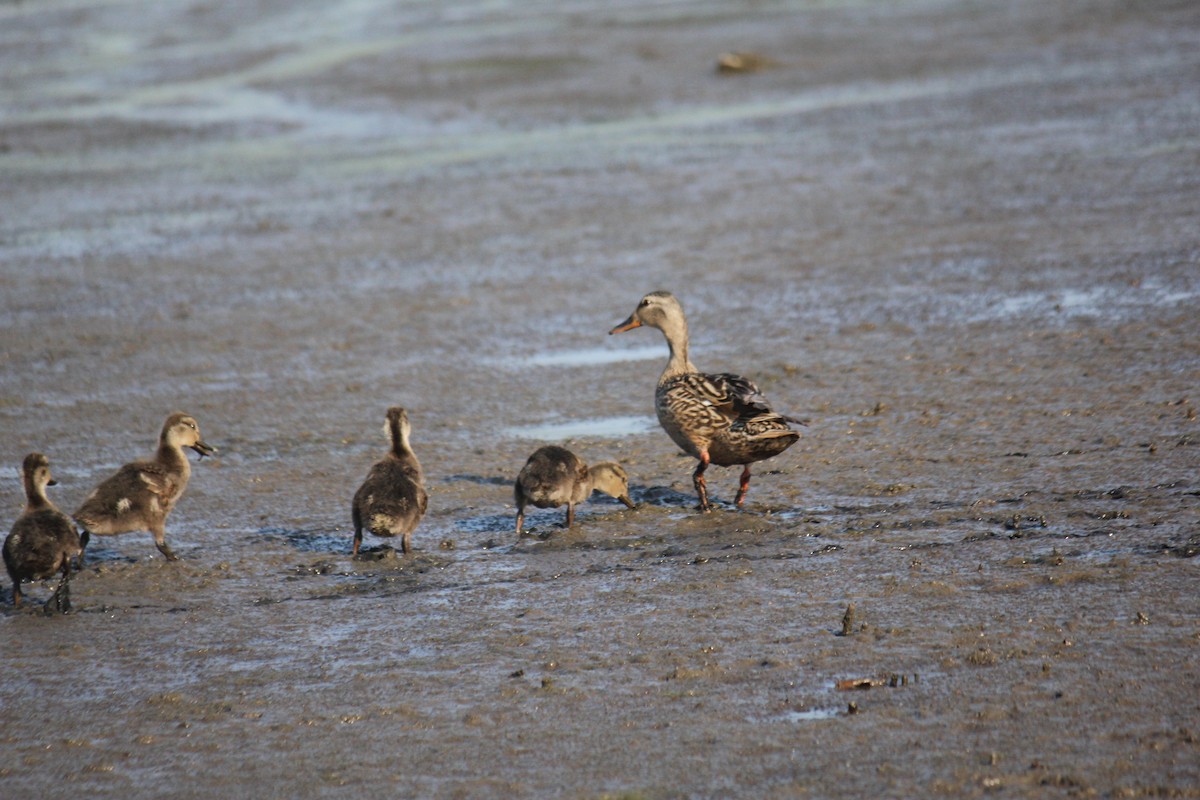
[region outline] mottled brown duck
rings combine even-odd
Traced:
[[[689,339],[685,315],[679,301],[670,292],[656,291],[643,297],[632,315],[610,331],[610,335],[645,325],[659,329],[665,336],[670,354],[668,363],[658,381],[655,393],[655,407],[660,424],[678,446],[699,461],[692,477],[702,512],[711,509],[704,474],[708,466],[744,466],[734,504],[740,509],[748,492],[752,463],[778,455],[797,441],[800,435],[788,425],[801,422],[773,411],[756,385],[745,377],[729,373],[700,373],[688,358]]]
[[[398,406],[387,409],[385,430],[392,447],[384,458],[372,466],[366,478],[354,496],[352,506],[354,533],[352,554],[357,556],[362,542],[364,528],[378,537],[401,537],[401,551],[406,554],[411,551],[411,536],[427,509],[428,496],[424,488],[422,468],[410,445],[411,426],[406,410]]]
[[[514,486],[514,497],[517,509],[516,532],[522,535],[525,506],[530,504],[543,509],[567,506],[565,527],[569,529],[574,525],[575,506],[589,498],[593,491],[599,491],[617,499],[631,509],[635,507],[628,493],[628,477],[624,469],[614,462],[601,462],[589,467],[583,460],[566,448],[552,445],[540,448],[531,455],[517,477]]]
[[[135,461],[124,465],[114,474],[102,482],[90,493],[74,516],[82,529],[82,545],[86,547],[92,535],[107,536],[147,530],[152,534],[157,548],[167,560],[179,560],[165,539],[165,521],[188,485],[191,473],[190,463],[183,451],[185,447],[194,450],[202,458],[215,452],[215,448],[203,441],[196,420],[188,414],[177,412],[167,417],[161,431],[157,450],[152,459]]]
[[[30,453],[24,460],[22,469],[26,503],[23,513],[15,522],[3,545],[2,557],[13,586],[13,600],[15,608],[21,605],[21,581],[48,579],[59,572],[62,576],[52,596],[45,604],[46,613],[56,610],[65,613],[70,610],[69,585],[71,561],[82,554],[82,544],[74,523],[49,500],[45,492],[46,487],[55,485],[46,456],[40,453]]]

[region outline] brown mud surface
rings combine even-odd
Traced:
[[[167,531],[181,562],[165,563],[145,533],[95,541],[73,587],[74,613],[48,619],[36,609],[53,584],[29,586],[30,607],[0,612],[0,795],[7,797],[1200,797],[1200,393],[1200,5],[1188,1],[455,3],[0,2],[0,457],[5,531],[22,506],[17,469],[27,451],[46,452],[60,483],[50,494],[68,512],[119,463],[149,453],[164,416],[186,409],[220,453],[199,463]],[[652,420],[653,385],[667,352],[657,330],[605,336],[649,289],[673,290],[689,313],[697,365],[752,376],[781,410],[811,419],[800,444],[757,469],[745,511],[729,509],[738,471],[709,471],[717,512],[695,514],[691,467]],[[350,560],[349,498],[385,445],[379,431],[390,404],[408,407],[432,499],[408,560],[369,536],[367,559]],[[545,440],[627,467],[637,511],[598,497],[568,533],[557,510],[529,514],[535,537],[516,542],[510,484],[528,453]],[[756,53],[753,72],[718,73],[722,52]]]

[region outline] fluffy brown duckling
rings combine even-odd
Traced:
[[[375,535],[382,537],[401,537],[401,551],[406,554],[411,551],[411,536],[427,509],[428,496],[423,486],[423,474],[421,466],[410,445],[411,425],[405,408],[395,406],[387,410],[385,431],[392,447],[384,458],[372,466],[366,478],[354,496],[352,506],[354,533],[352,555],[358,556],[365,528]]]
[[[65,613],[70,610],[69,585],[71,561],[82,554],[81,540],[74,523],[47,498],[45,488],[56,484],[52,477],[47,457],[40,453],[30,453],[23,461],[23,481],[27,501],[23,513],[15,522],[3,545],[2,557],[13,586],[14,607],[20,607],[22,595],[20,587],[21,581],[47,579],[60,572],[62,577],[52,596],[45,604],[45,612],[50,613],[52,609]]]
[[[741,507],[748,491],[751,474],[750,464],[780,454],[800,438],[788,423],[805,424],[799,420],[774,412],[754,382],[739,375],[728,373],[700,373],[688,358],[689,339],[686,319],[679,301],[670,292],[656,291],[644,296],[635,310],[625,321],[610,330],[610,335],[646,325],[661,330],[669,346],[669,361],[659,379],[655,394],[656,412],[661,425],[678,446],[699,461],[692,477],[702,512],[711,510],[704,474],[710,463],[719,466],[744,465],[734,505]]]
[[[90,493],[74,516],[82,529],[82,544],[85,549],[92,534],[106,536],[138,531],[148,531],[153,535],[156,547],[167,559],[173,561],[179,559],[165,541],[165,521],[186,488],[191,474],[190,463],[182,448],[191,448],[203,458],[217,450],[203,441],[196,420],[188,414],[177,412],[167,417],[160,434],[158,448],[153,458],[125,464],[114,474],[102,482]]]
[[[523,533],[524,511],[527,503],[539,508],[555,508],[567,505],[565,525],[569,530],[573,525],[576,505],[588,499],[593,491],[600,491],[619,500],[631,509],[635,507],[628,494],[628,476],[622,467],[612,462],[598,463],[589,468],[583,460],[566,448],[552,445],[540,448],[531,455],[517,477],[514,486],[514,497],[517,508],[516,531],[519,535]]]

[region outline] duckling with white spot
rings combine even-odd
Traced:
[[[179,560],[165,540],[165,521],[188,485],[192,467],[182,448],[191,448],[203,458],[217,450],[203,441],[196,420],[189,414],[177,412],[167,417],[160,434],[158,448],[153,458],[126,463],[114,474],[100,483],[88,496],[74,516],[82,529],[82,545],[85,549],[92,535],[106,536],[138,531],[149,531],[153,536],[157,549],[170,561]]]

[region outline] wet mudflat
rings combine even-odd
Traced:
[[[431,6],[383,3],[144,4],[83,1],[0,5],[0,328],[0,456],[5,532],[22,505],[16,469],[29,450],[47,453],[59,483],[50,496],[68,511],[121,462],[148,454],[166,413],[187,409],[220,453],[200,463],[167,531],[181,562],[165,563],[145,534],[95,541],[72,589],[75,613],[53,619],[0,602],[0,794],[6,796],[173,797],[723,797],[1194,797],[1200,794],[1200,429],[1200,228],[1200,13],[1192,3],[604,3]],[[780,409],[811,420],[800,443],[757,469],[745,511],[730,510],[737,470],[709,471],[718,512],[695,514],[690,469],[653,420],[652,392],[667,349],[653,329],[606,337],[646,290],[674,290],[688,310],[697,365],[752,376]],[[349,498],[383,448],[383,412],[392,403],[408,407],[431,498],[410,559],[369,537],[367,558],[350,560]],[[626,466],[637,511],[598,497],[565,532],[560,511],[530,512],[531,539],[514,537],[511,478],[544,440]],[[764,55],[762,70],[718,75],[717,56],[731,50]]]

